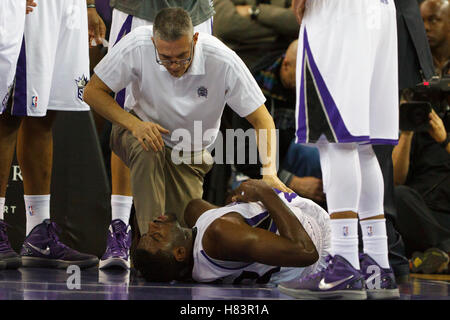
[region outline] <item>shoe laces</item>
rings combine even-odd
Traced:
[[[7,251],[12,250],[7,234],[7,226],[10,227],[6,222],[2,221],[0,221],[0,251]]]
[[[321,269],[314,273],[308,275],[303,279],[306,280],[310,280],[314,279],[318,277],[322,277],[326,270],[332,263],[332,257],[333,256],[329,255],[325,258],[326,267]]]
[[[48,226],[48,234],[51,240],[56,243],[57,246],[66,247],[67,247],[66,245],[62,243],[59,239],[58,233],[61,233],[61,229],[59,228],[55,222],[50,222]]]
[[[122,229],[118,223],[116,224],[112,223],[112,231],[113,229],[111,240],[109,244],[109,245],[111,252],[116,253],[120,253],[123,249],[127,249],[125,232]]]

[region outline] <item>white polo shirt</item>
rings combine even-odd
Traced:
[[[125,103],[125,108],[134,111],[142,120],[154,122],[169,130],[169,134],[162,136],[168,147],[180,147],[194,151],[199,151],[208,147],[215,141],[220,125],[220,120],[226,103],[240,116],[245,118],[263,104],[266,100],[258,85],[246,66],[237,54],[216,38],[206,33],[200,33],[194,51],[193,61],[186,73],[181,78],[176,78],[170,75],[166,68],[156,63],[154,46],[151,39],[152,33],[151,26],[143,26],[135,29],[117,43],[94,69],[98,77],[113,91],[117,92],[131,84],[132,95]],[[171,140],[172,135],[178,135],[178,140]]]

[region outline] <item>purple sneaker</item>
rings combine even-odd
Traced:
[[[365,300],[367,297],[365,289],[365,285],[363,276],[360,271],[354,268],[346,259],[338,255],[333,256],[328,256],[326,259],[328,266],[324,269],[316,273],[307,276],[303,278],[283,283],[278,286],[280,292],[301,299],[334,299]]]
[[[384,269],[367,254],[361,254],[359,255],[361,270],[364,276],[366,284],[366,290],[368,299],[397,299],[400,297],[399,290],[396,283],[394,274],[392,268]]]
[[[0,269],[10,268],[11,269],[16,269],[20,267],[22,263],[19,255],[12,249],[8,238],[6,228],[7,230],[7,225],[4,221],[0,219]]]
[[[76,265],[82,268],[87,268],[92,267],[98,264],[98,258],[93,255],[81,253],[71,248],[60,242],[57,233],[59,229],[55,223],[47,219],[40,224],[34,227],[24,241],[21,252],[23,267],[38,267],[61,268],[66,268],[71,265]]]
[[[100,261],[99,266],[100,269],[115,266],[121,267],[125,269],[130,269],[130,259],[129,254],[131,243],[132,237],[130,225],[126,226],[124,222],[120,219],[116,219],[111,222],[109,228],[109,232],[107,240],[107,247],[105,252]]]

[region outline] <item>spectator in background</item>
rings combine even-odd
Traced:
[[[413,272],[436,273],[444,272],[448,265],[448,253],[450,249],[450,148],[448,130],[434,109],[430,114],[430,129],[426,132],[403,131],[400,136],[399,143],[394,149],[393,155],[395,190],[398,217],[397,226],[405,241],[407,256],[411,256],[411,267]],[[449,5],[447,1],[435,0],[425,0],[421,6],[421,11],[438,73],[448,74],[448,68],[443,70],[439,67],[444,65],[445,57],[449,57],[449,48],[448,41],[449,29],[448,17],[449,11]]]
[[[214,19],[214,34],[238,54],[251,70],[260,59],[262,54],[286,49],[290,43],[298,37],[299,26],[291,9],[291,0],[214,0],[214,5],[216,12]]]
[[[448,0],[428,0],[421,4],[421,12],[425,27],[430,47],[432,52],[434,64],[438,75],[442,75],[442,71],[446,65],[450,62],[450,5]]]
[[[298,40],[294,40],[286,50],[271,53],[262,58],[252,71],[259,86],[266,97],[270,111],[272,115],[279,134],[279,158],[280,168],[277,174],[281,180],[296,193],[323,205],[325,201],[322,185],[319,154],[317,148],[294,143],[295,127],[295,80]],[[249,144],[244,144],[236,144],[236,148],[245,148],[246,160],[245,164],[239,164],[235,160],[236,178],[231,188],[236,188],[239,183],[248,178],[259,179],[261,163],[249,164]],[[244,119],[234,115],[233,120],[233,128],[247,130],[252,126]]]

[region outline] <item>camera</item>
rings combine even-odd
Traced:
[[[400,130],[405,131],[413,131],[420,132],[429,130],[429,114],[433,108],[438,115],[442,119],[447,132],[450,128],[450,108],[449,103],[450,81],[450,75],[446,75],[441,77],[436,76],[427,81],[420,83],[413,88],[408,98],[409,102],[403,103],[400,107]]]

